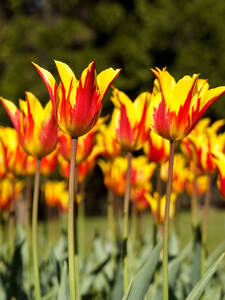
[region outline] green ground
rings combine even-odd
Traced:
[[[209,253],[221,242],[225,239],[225,210],[211,209],[209,213],[208,225],[208,229],[207,246]],[[92,242],[95,235],[97,232],[104,239],[106,239],[108,234],[107,227],[107,219],[104,217],[88,217],[85,222],[85,230],[84,237],[85,249],[86,253],[90,251],[92,246]],[[175,217],[174,227],[176,231],[180,238],[179,239],[181,244],[180,246],[181,248],[190,240],[191,236],[191,221],[189,212],[181,212]],[[49,228],[45,232],[45,237],[47,233],[49,237],[49,244],[54,245],[59,235],[62,228],[66,229],[66,218],[60,224],[58,220],[54,220],[49,224]],[[147,235],[149,230],[149,235],[153,234],[152,233],[152,222],[150,214],[146,213],[144,218],[144,222],[145,234]],[[39,233],[44,230],[42,224]]]

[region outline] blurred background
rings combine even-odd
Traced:
[[[17,103],[19,98],[24,98],[25,91],[32,91],[44,104],[48,99],[47,91],[31,63],[32,61],[49,70],[57,77],[54,59],[65,62],[70,65],[78,78],[89,62],[96,58],[98,71],[109,67],[124,68],[114,85],[125,91],[131,98],[135,98],[139,92],[152,89],[153,75],[149,69],[156,66],[161,68],[167,66],[168,70],[178,79],[186,74],[200,73],[202,78],[208,78],[211,87],[225,85],[225,1],[221,0],[132,0],[122,1],[60,0],[7,0],[0,3],[0,95]],[[100,170],[96,168],[94,177],[89,179],[95,192],[91,197],[89,205],[89,213],[102,213],[105,209],[101,199],[105,194]],[[214,120],[225,117],[225,96],[216,103],[212,106],[207,114]],[[110,91],[104,102],[103,109],[103,115],[112,111],[112,104],[109,100]],[[0,106],[0,124],[5,125],[11,124],[5,111]]]

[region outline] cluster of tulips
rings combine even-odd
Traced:
[[[114,110],[111,117],[99,118],[103,100],[109,88],[120,73],[120,69],[107,69],[96,75],[95,60],[83,71],[79,81],[69,66],[59,61],[55,61],[59,77],[59,85],[50,72],[34,64],[49,93],[50,101],[43,107],[35,96],[30,92],[26,92],[25,100],[19,100],[19,109],[12,101],[0,98],[1,102],[9,116],[15,129],[0,127],[0,208],[11,212],[15,201],[26,183],[18,181],[18,175],[26,176],[30,182],[30,175],[35,174],[35,179],[32,209],[32,241],[35,299],[41,299],[37,247],[38,200],[40,184],[40,174],[47,178],[59,167],[60,174],[64,177],[63,181],[45,181],[42,191],[49,206],[58,206],[68,213],[68,253],[70,300],[81,299],[79,284],[79,260],[76,229],[76,215],[74,211],[82,200],[83,195],[79,195],[78,183],[83,183],[87,175],[93,170],[96,163],[100,166],[104,177],[104,183],[109,192],[108,208],[113,222],[115,222],[115,195],[120,196],[124,195],[123,210],[122,251],[124,294],[128,291],[129,275],[128,259],[129,217],[130,199],[132,203],[132,214],[150,208],[155,224],[159,226],[163,243],[163,299],[168,300],[168,250],[169,220],[174,216],[176,201],[186,188],[191,199],[192,228],[197,228],[199,224],[198,211],[198,195],[206,194],[202,232],[203,243],[206,242],[207,211],[210,199],[211,177],[219,171],[218,187],[225,198],[225,133],[218,133],[225,123],[222,119],[210,125],[210,119],[200,119],[209,107],[221,96],[225,93],[225,87],[210,89],[207,80],[200,79],[199,75],[185,76],[177,82],[166,69],[151,69],[156,77],[152,92],[143,92],[133,101],[123,92],[113,86],[111,99],[114,105]],[[156,172],[155,181],[150,180]],[[31,185],[27,180],[26,186]],[[164,187],[166,181],[166,192]]]

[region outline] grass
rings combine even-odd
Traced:
[[[224,240],[225,232],[225,214],[224,210],[211,209],[209,213],[208,226],[207,247],[209,252],[213,251],[219,243],[220,243]],[[106,217],[88,217],[85,222],[85,231],[84,244],[86,253],[90,252],[92,248],[92,242],[96,234],[99,234],[103,240],[108,240],[108,232],[107,221]],[[179,236],[180,243],[181,243],[180,247],[183,248],[186,243],[190,240],[192,234],[190,213],[186,211],[178,213],[174,221],[174,227],[176,232]],[[62,229],[66,230],[66,216],[64,219],[59,222],[59,220],[52,220],[47,226],[47,228],[40,223],[39,233],[40,241],[42,233],[43,233],[45,237],[48,236],[48,243],[53,246],[56,242],[59,236]],[[151,235],[152,227],[152,221],[150,213],[146,212],[144,217],[145,235]]]

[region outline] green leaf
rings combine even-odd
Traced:
[[[153,276],[155,270],[158,263],[160,252],[162,248],[162,240],[160,240],[156,246],[150,254],[145,263],[139,270],[131,281],[127,293],[124,295],[123,300],[143,300],[145,295],[147,292]]]
[[[206,271],[215,260],[216,262],[216,258],[217,260],[225,250],[225,241],[223,241],[213,252],[208,258],[206,262]]]
[[[210,266],[204,276],[195,286],[191,292],[186,299],[187,300],[196,300],[200,299],[201,296],[209,281],[216,271],[219,265],[223,259],[225,255],[225,253],[223,253],[217,260],[214,264]]]
[[[182,261],[188,254],[191,248],[192,244],[190,241],[182,251],[179,256],[178,256],[169,262],[168,266],[169,280],[169,286],[172,287],[173,287],[176,282],[178,273],[180,269]]]
[[[66,299],[64,300],[69,299],[68,283],[67,272],[67,265],[66,260],[63,265],[62,272],[61,280],[60,283],[58,291],[57,300]]]
[[[194,236],[193,253],[193,257],[192,266],[191,277],[192,287],[194,287],[201,277],[201,261],[202,253],[201,234],[201,228],[199,225],[197,228],[193,229],[194,231]]]

